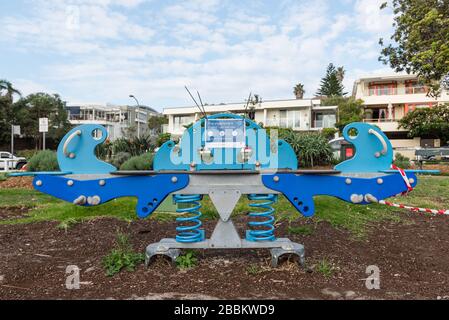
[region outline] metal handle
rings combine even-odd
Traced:
[[[381,143],[383,147],[383,148],[380,152],[376,152],[375,155],[375,157],[379,158],[381,155],[385,155],[387,153],[388,149],[387,144],[385,140],[382,135],[375,130],[370,128],[368,132],[371,134],[374,134],[379,140]]]
[[[76,157],[76,154],[74,153],[68,153],[67,149],[69,144],[74,137],[77,136],[81,136],[82,133],[81,130],[76,130],[78,131],[73,132],[66,140],[63,146],[63,152],[65,156],[72,159]]]

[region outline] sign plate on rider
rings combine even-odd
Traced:
[[[246,143],[245,134],[245,119],[207,119],[205,122],[205,146],[208,148],[241,148],[245,147]]]

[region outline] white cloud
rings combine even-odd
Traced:
[[[51,1],[38,0],[33,14],[29,16],[14,15],[4,19],[0,33],[0,42],[34,53],[51,53],[55,61],[47,62],[40,67],[41,74],[26,81],[19,76],[18,87],[33,91],[44,91],[46,84],[59,90],[63,97],[72,97],[78,101],[124,102],[130,93],[136,94],[142,102],[159,107],[191,103],[182,87],[186,84],[201,91],[206,103],[215,103],[244,100],[250,91],[261,94],[264,99],[293,97],[292,88],[299,81],[305,84],[306,96],[313,96],[328,63],[333,62],[338,65],[354,65],[357,60],[370,61],[376,59],[378,25],[363,31],[363,38],[353,34],[354,30],[364,28],[367,12],[364,6],[373,7],[373,1],[358,0],[354,4],[354,12],[332,12],[329,2],[323,0],[302,2],[298,5],[287,1],[275,18],[267,13],[226,6],[226,2],[215,0],[202,0],[184,1],[163,6],[158,12],[143,9],[145,0]],[[346,66],[347,74],[345,82],[346,90],[350,91],[356,73]],[[134,13],[145,12],[145,19],[126,13],[130,9]]]
[[[355,9],[355,17],[357,24],[358,29],[363,32],[367,32],[379,34],[380,33],[388,33],[391,29],[393,21],[393,13],[389,10],[385,9],[380,11],[381,4],[386,0],[357,0],[354,7]]]

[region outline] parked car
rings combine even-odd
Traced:
[[[6,164],[8,164],[8,170],[20,170],[27,162],[26,158],[22,157],[18,157],[14,155],[9,152],[0,151],[0,170],[5,170],[6,168]]]
[[[439,148],[425,148],[417,149],[415,152],[415,156],[417,161],[421,161],[442,160],[449,160],[449,147],[443,147]]]

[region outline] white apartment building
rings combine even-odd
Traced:
[[[320,99],[294,99],[290,100],[281,100],[263,101],[248,107],[248,116],[257,123],[261,124],[265,127],[273,127],[290,128],[296,131],[311,131],[334,127],[336,120],[336,116],[337,106],[321,106]],[[167,116],[169,121],[163,131],[179,137],[184,131],[186,126],[198,120],[202,114],[196,106],[192,107],[164,108],[163,114]],[[206,114],[210,115],[220,113],[233,113],[242,115],[245,113],[246,101],[239,103],[235,103],[211,105],[205,105]]]
[[[418,84],[416,75],[398,74],[393,73],[384,75],[363,77],[354,82],[353,96],[364,101],[365,114],[364,121],[368,123],[377,125],[390,139],[394,148],[406,156],[414,158],[414,149],[421,146],[434,146],[438,147],[439,142],[426,140],[420,138],[410,139],[407,135],[407,131],[398,127],[398,120],[402,119],[407,113],[418,108],[429,108],[444,103],[449,103],[449,92],[444,90],[438,99],[427,96],[427,88]]]
[[[150,107],[144,106],[137,108],[134,106],[126,106],[106,105],[90,103],[68,103],[66,107],[68,114],[69,122],[74,125],[91,124],[96,124],[103,125],[107,130],[108,134],[108,138],[112,141],[122,137],[128,128],[132,127],[140,129],[140,135],[148,134],[148,118],[155,115],[159,115],[159,113]]]

